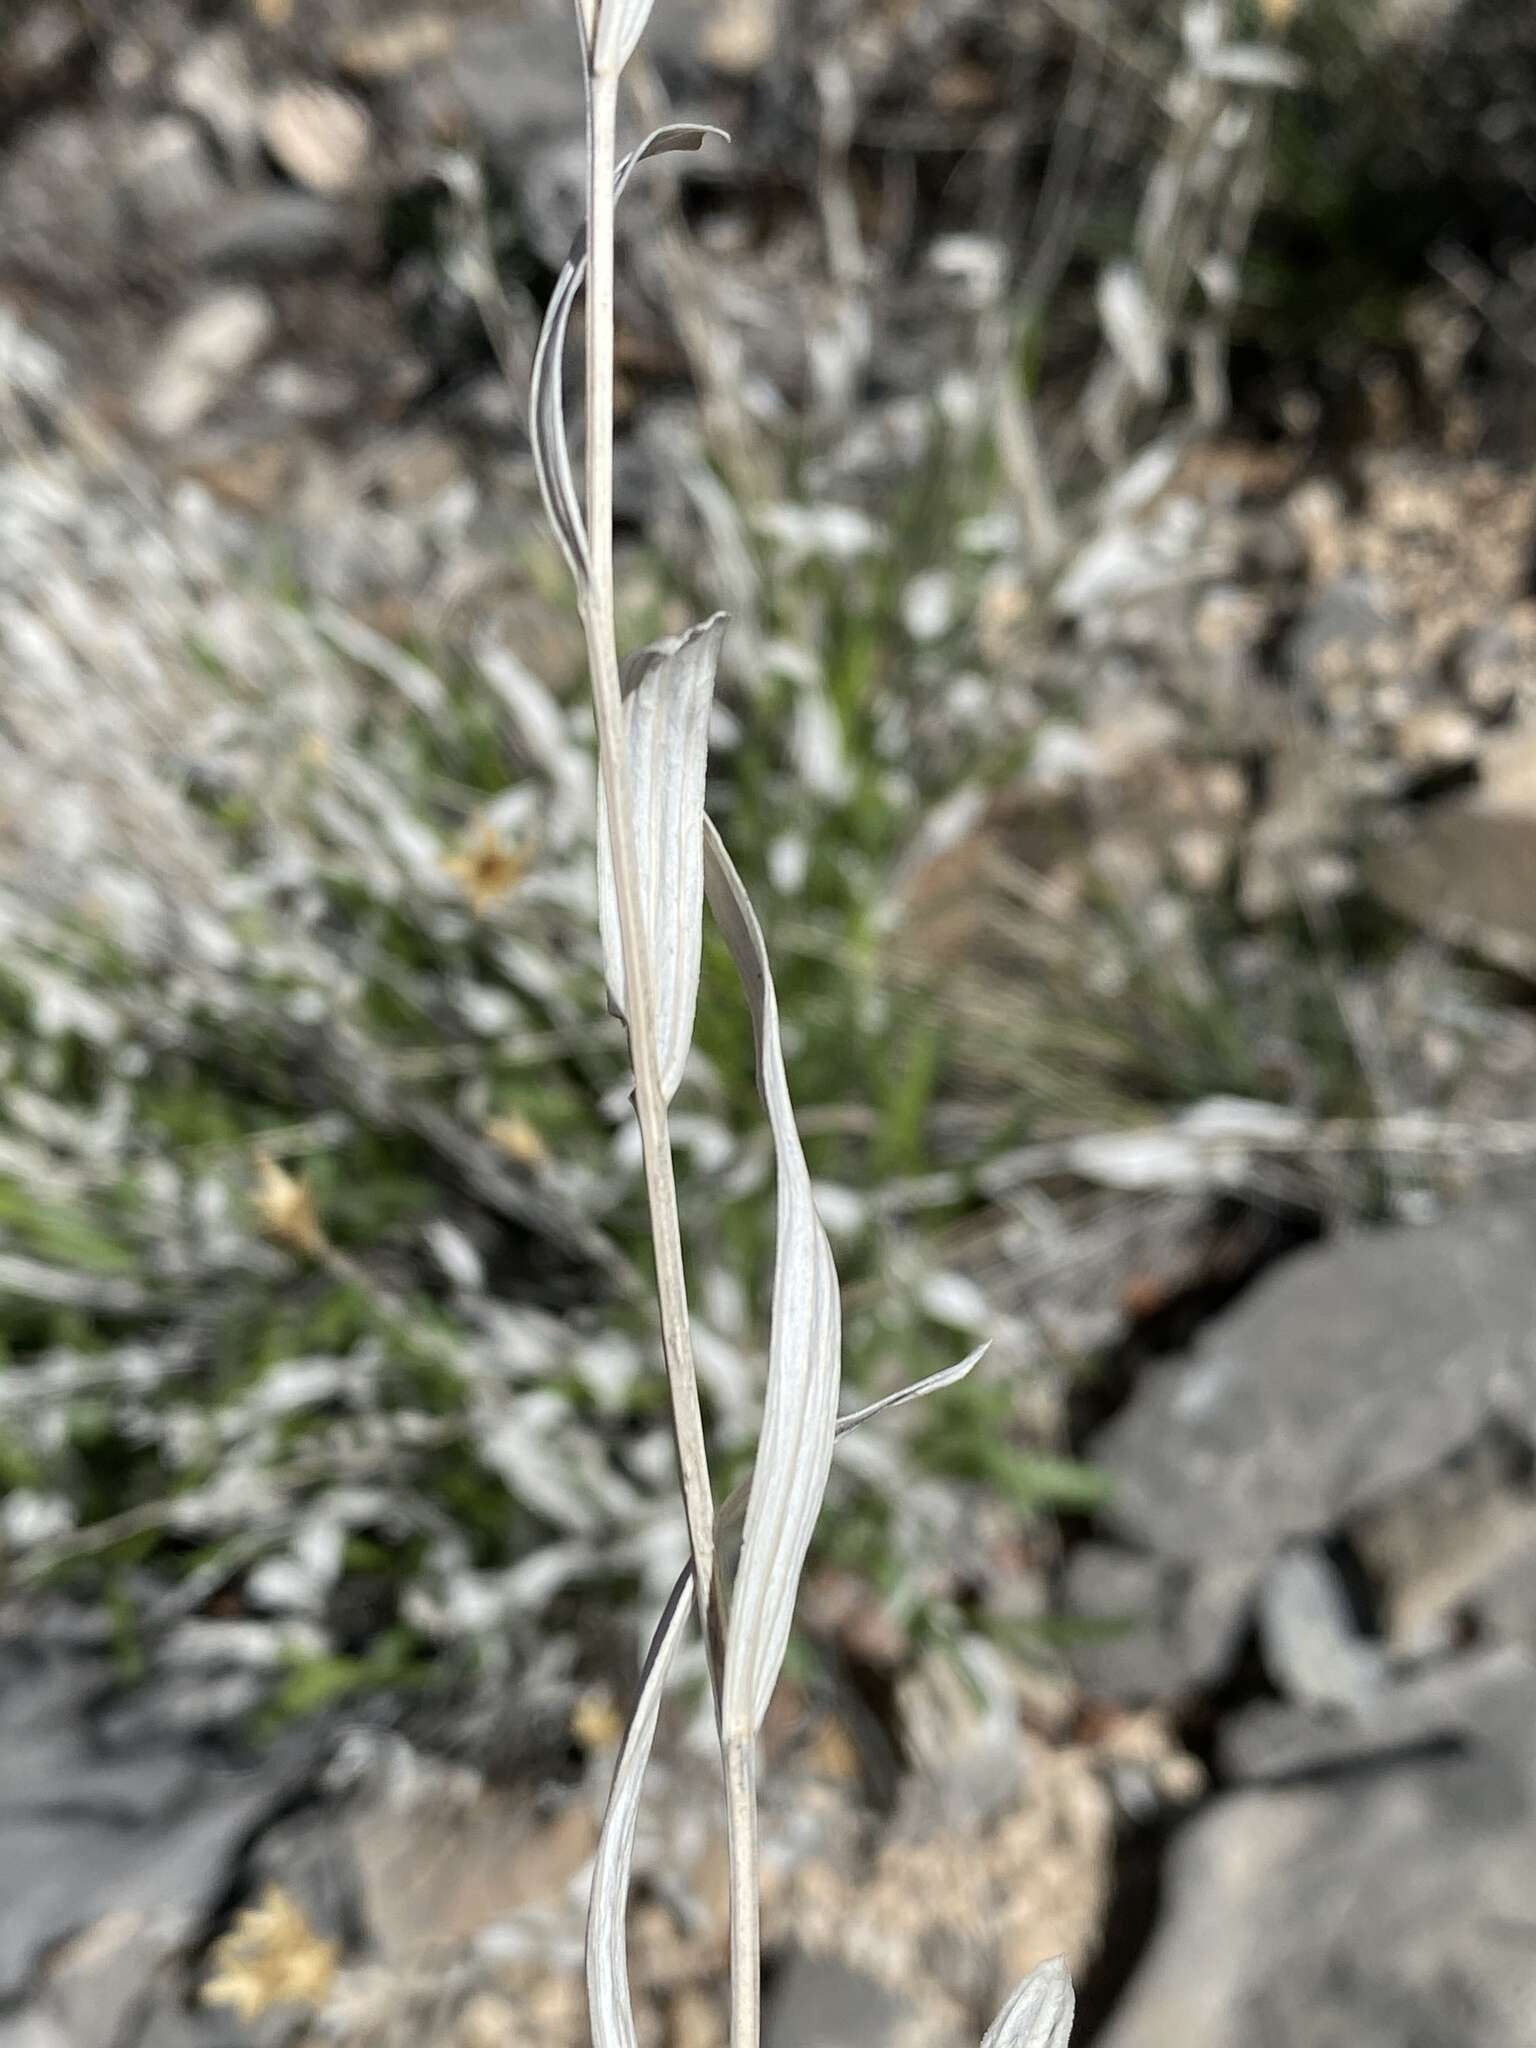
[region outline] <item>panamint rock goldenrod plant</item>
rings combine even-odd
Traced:
[[[790,1095],[771,968],[761,927],[729,852],[704,810],[708,725],[725,616],[619,660],[612,555],[615,204],[638,165],[660,152],[699,149],[712,129],[664,126],[620,161],[615,153],[618,80],[643,31],[653,0],[576,0],[587,76],[587,228],[556,283],[534,360],[530,408],[538,480],[553,529],[575,579],[586,642],[599,754],[598,890],[609,1005],[626,1026],[655,1253],[662,1340],[691,1553],[658,1625],[620,1755],[595,1862],[586,1948],[590,2022],[595,2048],[635,2048],[624,1929],[639,1803],[667,1676],[695,1608],[704,1634],[724,1775],[730,1884],[732,2048],[756,2048],[760,2027],[756,1756],[758,1735],[785,1656],[799,1581],[829,1476],[836,1438],[888,1406],[964,1376],[980,1351],[936,1378],[840,1420],[841,1302],[830,1245],[817,1213]],[[776,1238],[766,1387],[754,1471],[741,1496],[715,1513],[694,1364],[667,1108],[681,1081],[694,1027],[705,900],[731,953],[752,1018],[758,1091],[769,1121],[776,1171]],[[1015,1991],[986,2037],[985,2048],[1064,2048],[1072,2020],[1072,1990],[1062,1963],[1041,1965]],[[568,321],[585,280],[585,506],[577,487],[564,425],[563,373]],[[740,1513],[743,1529],[727,1607],[718,1551]]]

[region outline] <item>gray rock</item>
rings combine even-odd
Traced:
[[[1536,1896],[1536,1666],[1521,1658],[1471,1688],[1461,1751],[1284,1789],[1242,1791],[1217,1801],[1190,1825],[1174,1847],[1165,1879],[1165,1909],[1153,1943],[1099,2042],[1110,2048],[1235,2048],[1530,2048],[1536,2000],[1536,1943],[1531,1940],[1531,1899]]]
[[[1321,590],[1293,622],[1281,647],[1281,664],[1293,682],[1330,684],[1359,664],[1380,658],[1383,647],[1397,640],[1398,629],[1387,612],[1381,593],[1369,579],[1357,574],[1343,574]]]
[[[1247,1563],[1230,1572],[1219,1564],[1193,1568],[1107,1544],[1085,1543],[1073,1550],[1063,1577],[1062,1607],[1069,1620],[1086,1625],[1069,1646],[1068,1658],[1079,1683],[1091,1692],[1122,1702],[1172,1701],[1219,1680],[1229,1668],[1236,1651],[1256,1572]]]
[[[121,179],[122,194],[136,226],[151,233],[181,233],[209,214],[228,192],[217,172],[209,148],[197,123],[189,117],[164,113],[147,122],[133,137],[126,150]]]
[[[1396,822],[1370,850],[1362,871],[1369,887],[1390,909],[1451,945],[1468,949],[1508,972],[1536,981],[1536,741],[1528,732],[1486,752],[1478,788]]]
[[[88,1807],[114,1824],[129,1827],[150,1822],[185,1799],[196,1776],[196,1767],[186,1756],[170,1750],[140,1756],[133,1771],[124,1771],[114,1757],[98,1753],[83,1737],[103,1682],[101,1668],[84,1660],[59,1655],[35,1658],[19,1650],[0,1651],[0,1813],[47,1812],[53,1804],[75,1811]]]
[[[39,1657],[9,1646],[0,1652],[0,1841],[0,2004],[25,1994],[46,1957],[71,1962],[72,1997],[85,2010],[126,2012],[152,1975],[196,1932],[228,1884],[246,1840],[292,1793],[295,1765],[289,1760],[239,1772],[186,1745],[146,1748],[104,1745],[94,1718],[109,1675],[100,1660],[66,1655]]]
[[[1501,1645],[1419,1671],[1385,1687],[1358,1712],[1329,1711],[1272,1700],[1257,1701],[1227,1717],[1219,1730],[1218,1753],[1222,1776],[1232,1783],[1260,1784],[1342,1769],[1382,1765],[1466,1743],[1474,1737],[1477,1702],[1529,1666],[1528,1652],[1511,1645]]]
[[[1183,1680],[1182,1666],[1169,1639],[1168,1605],[1177,1592],[1173,1570],[1160,1559],[1096,1542],[1079,1546],[1069,1558],[1062,1580],[1062,1609],[1074,1632],[1068,1657],[1075,1675],[1087,1689],[1118,1699],[1162,1698],[1180,1690]]]
[[[447,71],[456,115],[484,145],[503,156],[519,160],[533,143],[554,133],[568,133],[573,116],[579,128],[582,122],[583,92],[576,41],[561,15],[529,12],[517,21],[486,19],[472,23],[458,38]]]
[[[0,2048],[75,2048],[58,2021],[49,2014],[32,2008],[0,2016]]]
[[[349,1948],[359,1946],[367,1936],[361,1877],[349,1834],[333,1807],[319,1807],[274,1824],[253,1846],[246,1866],[250,1888],[259,1894],[268,1884],[276,1885],[299,1904],[309,1925],[318,1933]]]
[[[1255,1573],[1249,1561],[1240,1555],[1206,1561],[1190,1571],[1179,1621],[1192,1678],[1198,1683],[1213,1683],[1225,1677],[1234,1663],[1249,1616]]]
[[[1281,1551],[1264,1575],[1258,1602],[1259,1639],[1269,1676],[1286,1697],[1313,1708],[1361,1711],[1376,1697],[1385,1682],[1385,1657],[1380,1645],[1363,1635],[1355,1622],[1337,1569],[1319,1544],[1292,1544]]]
[[[183,1810],[140,1826],[124,1826],[117,1814],[88,1807],[74,1814],[59,1806],[0,1814],[6,1846],[6,1874],[0,1878],[0,1999],[22,1993],[48,1950],[113,1914],[144,1922],[135,1950],[141,1984],[195,1934],[226,1887],[245,1839],[279,1805],[285,1786],[265,1775],[216,1777],[208,1775]]]
[[[901,2020],[910,2018],[910,2009],[880,1983],[836,1959],[795,1950],[779,1971],[765,2005],[763,2028],[764,2048],[877,2048],[899,2030]]]
[[[195,238],[188,251],[193,262],[206,270],[273,277],[309,272],[334,262],[346,253],[354,238],[352,217],[341,204],[317,194],[276,189],[231,200]]]
[[[1536,1390],[1536,1207],[1471,1208],[1423,1229],[1398,1228],[1344,1235],[1273,1270],[1209,1327],[1186,1362],[1148,1371],[1130,1402],[1088,1445],[1086,1454],[1115,1484],[1108,1517],[1134,1539],[1170,1557],[1236,1566],[1245,1558],[1262,1565],[1286,1539],[1321,1534],[1449,1457],[1497,1413],[1529,1419]]]
[[[113,132],[108,118],[62,110],[27,123],[0,154],[0,259],[8,274],[22,273],[30,285],[88,302],[119,272],[122,213],[113,180],[102,168],[111,163]]]

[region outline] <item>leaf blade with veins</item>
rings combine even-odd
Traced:
[[[816,1211],[785,1072],[777,1005],[764,936],[735,866],[707,815],[703,827],[705,892],[740,976],[753,1022],[759,1089],[769,1119],[777,1170],[775,1258],[768,1371],[763,1415],[726,1645],[721,1717],[728,1732],[749,1740],[760,1729],[787,1647],[799,1581],[830,1472],[841,1358],[840,1294],[829,1242]]]
[[[684,634],[649,646],[624,665],[625,727],[635,856],[651,960],[657,1053],[664,1098],[669,1102],[679,1087],[691,1045],[700,974],[703,894],[703,820],[710,710],[726,614],[719,613]],[[599,914],[610,1006],[617,1016],[626,1015],[626,989],[617,891],[605,803],[600,803],[598,841]]]
[[[655,4],[655,0],[601,0],[595,33],[591,41],[591,60],[594,72],[605,71],[617,76],[634,53]]]
[[[1064,1960],[1057,1956],[1039,1964],[1018,1985],[983,2038],[982,2048],[1068,2048],[1076,2000]]]

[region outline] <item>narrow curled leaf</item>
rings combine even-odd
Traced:
[[[693,1574],[691,1559],[674,1585],[648,1651],[638,1695],[617,1762],[599,1839],[592,1877],[586,1945],[586,1975],[592,2048],[637,2048],[628,1970],[626,1923],[639,1804],[668,1676],[687,1630],[692,1604]]]
[[[776,998],[763,934],[738,873],[708,816],[703,826],[705,891],[742,981],[753,1023],[759,1091],[770,1123],[777,1175],[775,1262],[765,1403],[726,1642],[721,1708],[726,1734],[756,1733],[764,1716],[786,1652],[799,1580],[828,1479],[833,1446],[841,1357],[840,1292],[829,1243],[816,1211],[785,1072]]]
[[[573,474],[565,425],[563,383],[565,344],[569,319],[585,267],[584,249],[579,264],[574,256],[564,266],[548,305],[534,357],[530,387],[531,444],[536,476],[548,520],[570,568],[579,596],[584,598],[590,576],[584,518]]]
[[[593,2048],[635,2048],[636,2037],[628,1975],[626,1926],[639,1803],[668,1678],[691,1621],[693,1570],[691,1558],[674,1584],[647,1652],[638,1694],[617,1762],[594,1863],[586,1949],[586,1973]],[[841,1418],[834,1425],[837,1438],[894,1408],[955,1383],[970,1372],[989,1346],[981,1345],[960,1362]],[[747,1503],[750,1479],[736,1488],[719,1510],[717,1530],[722,1539],[733,1529]]]
[[[834,1436],[839,1440],[851,1430],[886,1413],[949,1387],[966,1378],[990,1348],[991,1340],[987,1339],[955,1364],[888,1394],[867,1405],[838,1418]]]
[[[1074,1993],[1064,1960],[1059,1956],[1038,1964],[1018,1985],[983,2038],[982,2048],[1067,2048],[1075,2009]]]
[[[565,346],[571,312],[585,276],[587,261],[585,230],[578,235],[548,304],[533,362],[530,389],[532,451],[538,484],[550,524],[566,558],[580,595],[585,593],[589,571],[585,523],[570,456],[564,413],[563,377]],[[671,151],[697,151],[708,134],[729,140],[721,129],[695,124],[674,124],[658,128],[616,166],[615,200],[621,196],[639,162]],[[597,34],[604,33],[599,19]]]
[[[653,1009],[662,1088],[669,1102],[680,1083],[691,1044],[699,983],[703,908],[702,836],[710,709],[726,615],[721,613],[679,636],[647,647],[624,664],[626,743],[635,852],[645,926],[651,953]],[[627,1010],[621,930],[605,803],[598,802],[599,913],[611,1009],[622,1018]]]

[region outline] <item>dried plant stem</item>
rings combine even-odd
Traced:
[[[588,270],[586,292],[586,431],[585,470],[590,574],[583,614],[622,943],[629,1044],[653,1238],[663,1344],[698,1607],[717,1701],[723,1639],[715,1549],[714,1510],[689,1324],[684,1265],[666,1105],[658,1063],[652,964],[637,871],[616,638],[612,541],[614,349],[614,191],[617,76],[600,72],[591,77],[588,96]]]
[[[1033,566],[1037,573],[1046,574],[1060,562],[1064,547],[1064,529],[1054,489],[1040,441],[1034,411],[1014,357],[1012,323],[1000,312],[992,352],[993,387],[995,392],[997,446],[1004,473],[1022,514]]]
[[[723,1630],[715,1545],[714,1511],[690,1335],[684,1266],[665,1099],[658,1062],[652,965],[636,863],[616,640],[612,551],[612,481],[614,344],[614,191],[617,76],[594,69],[588,92],[588,269],[586,293],[586,478],[589,575],[584,617],[621,936],[630,1049],[654,1242],[663,1339],[698,1605],[719,1714],[723,1660]],[[732,1956],[732,2041],[735,2048],[757,2048],[760,1989],[754,1738],[749,1730],[722,1742],[726,1789]]]
[[[724,1759],[730,1906],[731,2048],[758,2048],[760,2025],[760,1926],[759,1922],[756,1763],[756,1742],[752,1731],[727,1731],[724,1738]]]

